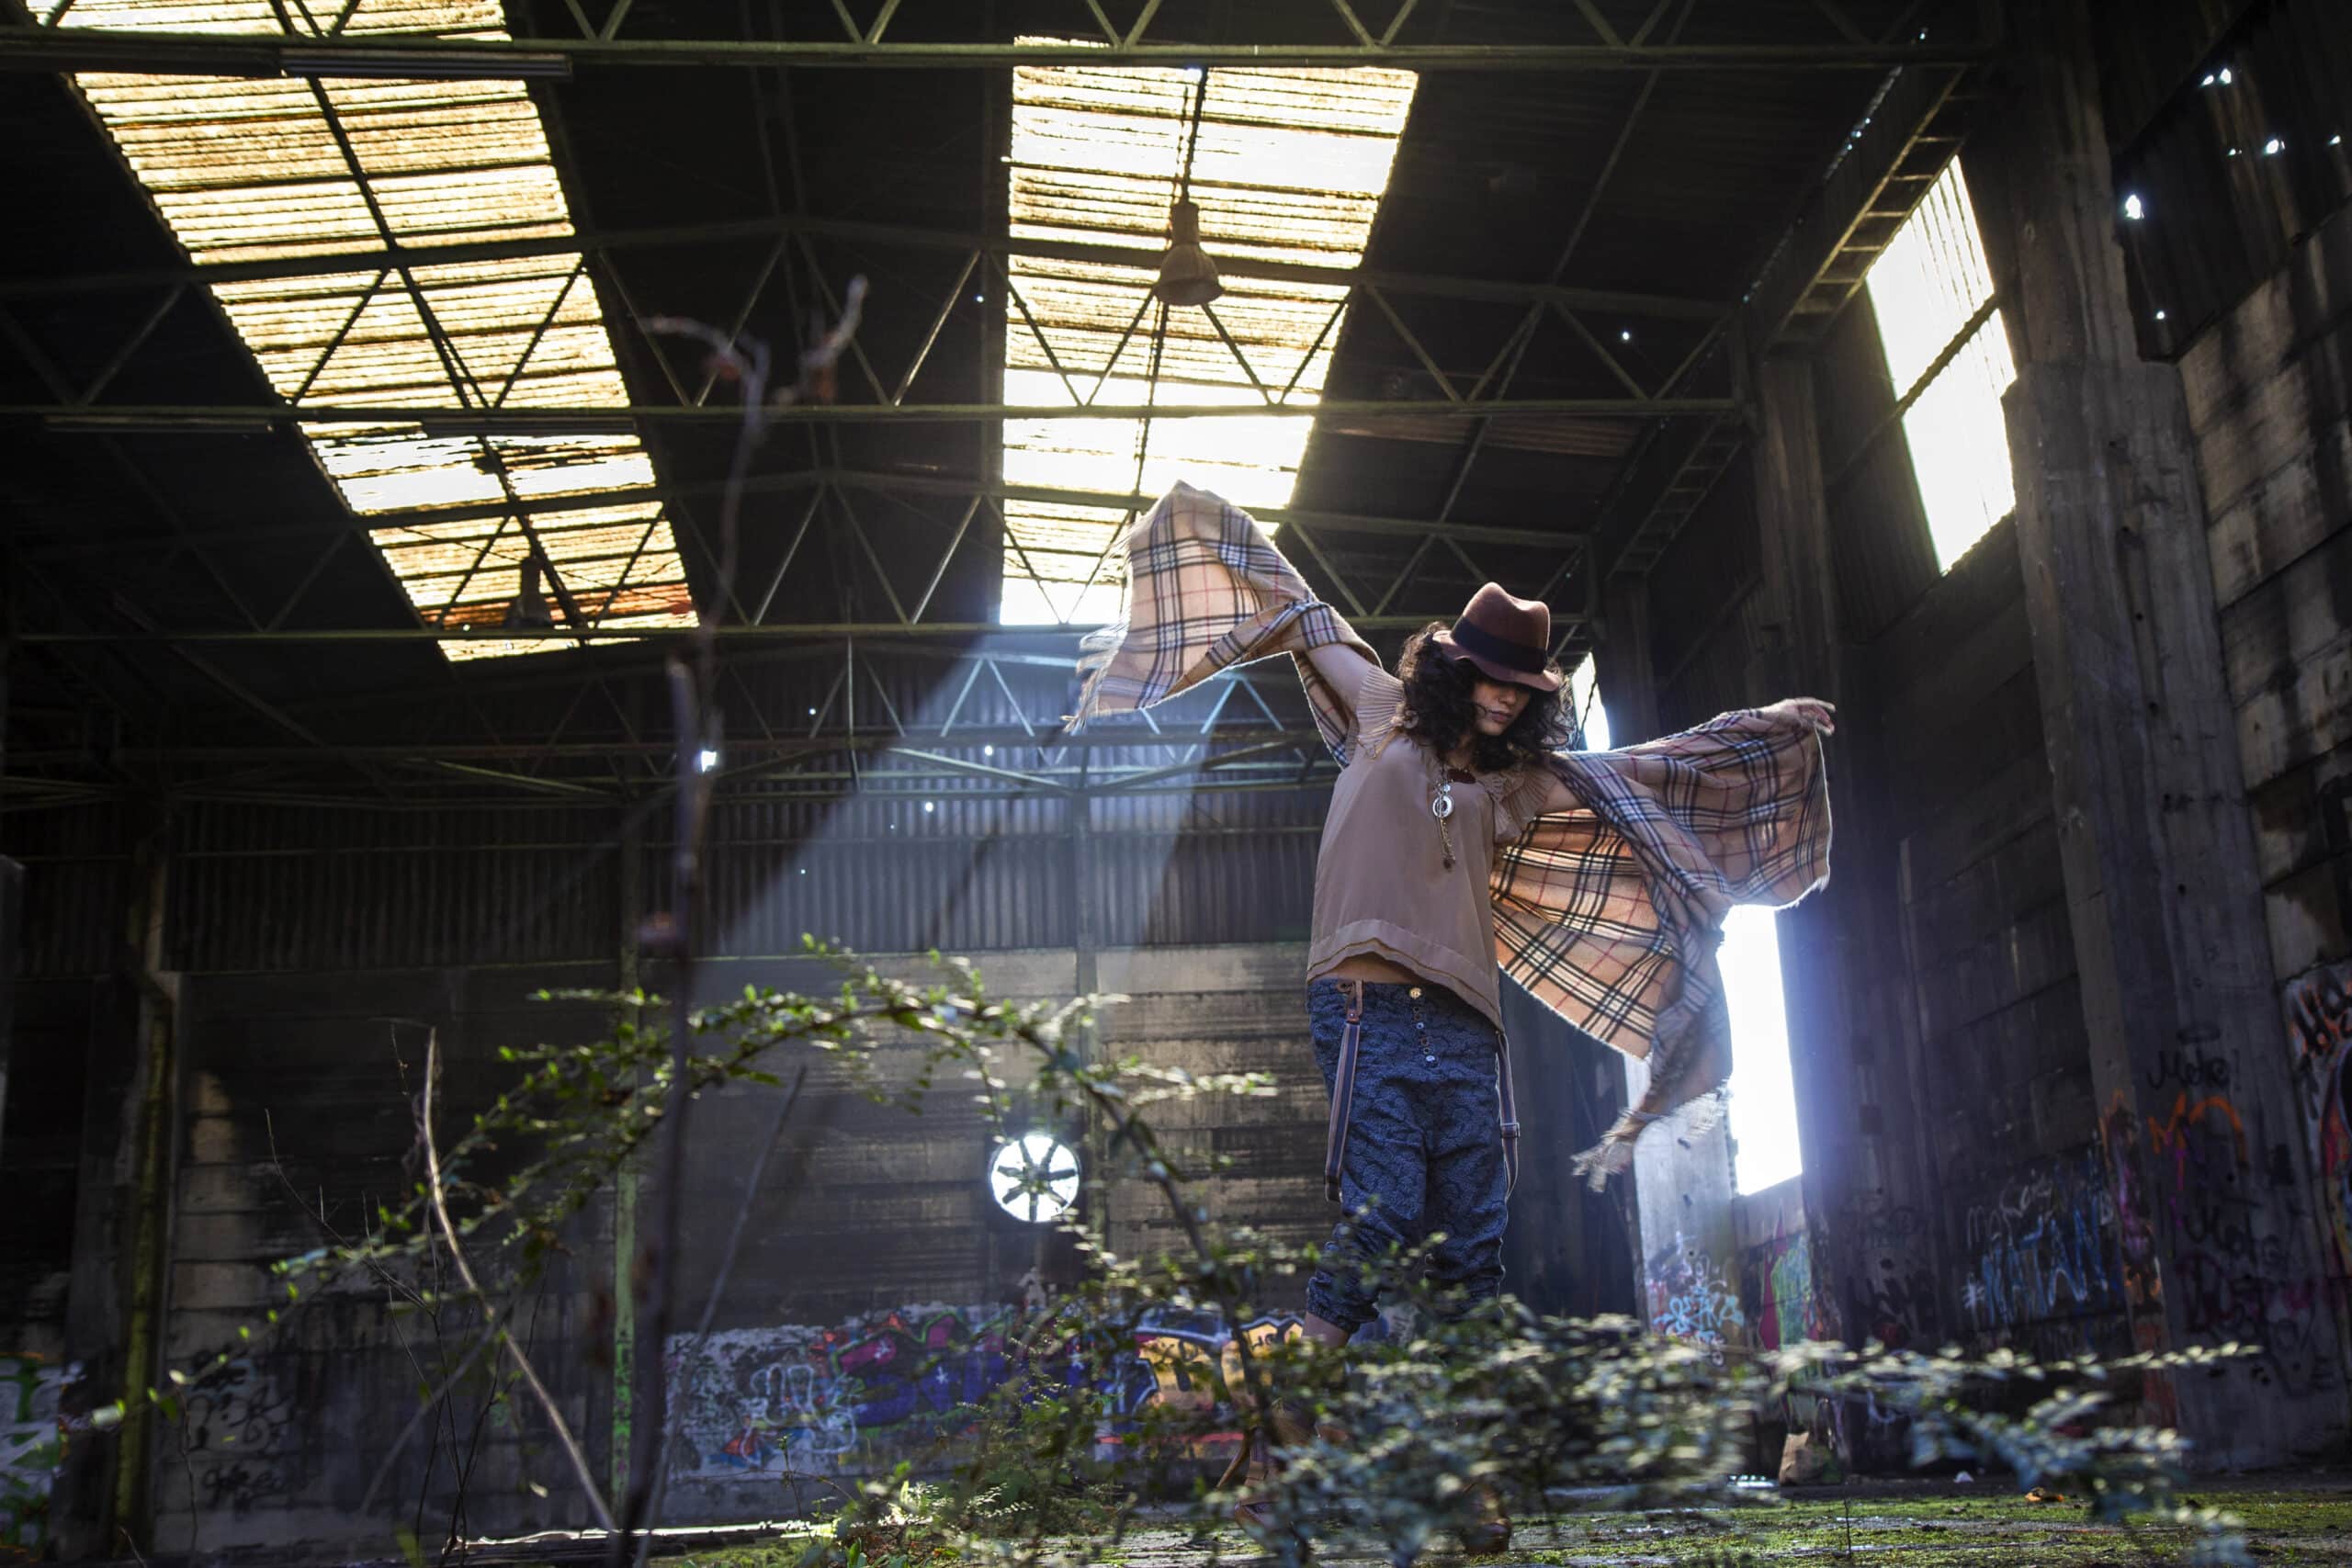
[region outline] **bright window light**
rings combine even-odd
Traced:
[[[718,767],[720,761],[720,755],[716,750],[703,749],[698,750],[696,760],[697,771],[707,773]]]
[[[1955,160],[1941,175],[1866,276],[1891,381],[1903,395],[1917,394],[1902,421],[1939,564],[1947,570],[2015,506],[2015,490],[2001,397],[2017,378],[2001,310],[1994,310],[1946,366],[1920,390],[1922,378],[1993,293],[1992,279],[1965,186]]]
[[[1725,921],[1718,955],[1733,1032],[1733,1070],[1730,1081],[1729,1126],[1734,1144],[1736,1189],[1742,1195],[1760,1191],[1802,1173],[1775,911],[1747,905],[1734,909]]]
[[[1295,408],[1317,403],[1340,331],[1344,290],[1329,285],[1230,277],[1211,308],[1250,365],[1246,371],[1204,310],[1171,307],[1153,386],[1158,302],[1148,299],[1186,155],[1198,71],[1054,65],[1015,69],[1010,170],[1011,235],[1131,247],[1133,265],[1013,257],[1002,390],[1006,403],[1264,405],[1260,384]],[[1190,184],[1209,255],[1351,267],[1359,264],[1417,85],[1414,74],[1383,70],[1217,70],[1207,74]],[[1289,502],[1312,423],[1296,415],[1187,421],[1082,420],[1006,421],[1002,476],[1010,485],[1156,497],[1181,478],[1246,507],[1278,507]],[[1133,515],[1125,508],[1008,499],[1001,622],[1007,624],[1098,623],[1116,618],[1125,589],[1109,550]]]
[[[1589,653],[1570,675],[1569,696],[1573,710],[1582,727],[1586,749],[1595,750],[1611,750],[1611,741],[1608,716],[1598,694],[1596,659]]]
[[[1080,1169],[1075,1154],[1045,1133],[1035,1133],[1001,1144],[989,1154],[987,1175],[992,1197],[1012,1217],[1032,1223],[1048,1223],[1060,1217],[1074,1203],[1080,1185]]]
[[[82,72],[74,80],[190,259],[198,264],[267,261],[338,253],[566,236],[573,231],[537,109],[521,81],[223,79]],[[438,628],[497,628],[516,601],[534,535],[555,576],[540,587],[556,628],[570,626],[572,610],[592,628],[685,626],[695,619],[676,543],[655,491],[651,463],[635,434],[485,436],[389,422],[305,424],[309,445],[355,515],[382,522],[369,535],[422,620]],[[218,284],[211,292],[277,392],[293,406],[623,407],[628,400],[582,256],[570,254]],[[275,6],[248,0],[80,0],[56,20],[59,27],[272,34],[340,18],[344,40],[393,34],[503,39],[510,37],[499,0],[413,0],[356,6]],[[568,641],[484,637],[438,644],[451,660],[561,649]]]

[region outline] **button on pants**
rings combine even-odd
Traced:
[[[1338,1226],[1306,1290],[1309,1311],[1351,1333],[1375,1315],[1381,1289],[1408,1282],[1385,1277],[1385,1258],[1393,1247],[1418,1246],[1433,1231],[1445,1233],[1428,1266],[1441,1314],[1452,1318],[1499,1292],[1509,1189],[1498,1085],[1499,1034],[1493,1024],[1446,987],[1363,982],[1363,1014],[1340,1170],[1340,1201],[1349,1218]],[[1354,983],[1324,978],[1309,985],[1308,1007],[1313,1045],[1329,1090],[1338,1093],[1340,1049]]]

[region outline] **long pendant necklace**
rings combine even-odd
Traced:
[[[1452,777],[1441,761],[1429,808],[1438,826],[1442,849],[1443,868],[1452,870],[1456,862],[1450,820],[1454,809]]]

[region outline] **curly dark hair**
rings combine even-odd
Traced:
[[[1477,732],[1474,684],[1482,675],[1476,666],[1453,659],[1430,642],[1434,634],[1448,629],[1444,622],[1432,622],[1408,637],[1400,656],[1396,673],[1405,689],[1403,731],[1443,757],[1468,733],[1473,737],[1473,773],[1505,773],[1538,763],[1549,752],[1567,746],[1574,726],[1561,692],[1530,692],[1530,699],[1510,728],[1498,737]]]

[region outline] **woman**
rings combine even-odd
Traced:
[[[1314,1047],[1330,1095],[1325,1186],[1346,1213],[1307,1289],[1306,1333],[1338,1347],[1374,1314],[1382,1285],[1374,1261],[1442,1230],[1428,1266],[1441,1312],[1456,1316],[1499,1292],[1501,1241],[1519,1134],[1500,1016],[1499,963],[1567,1021],[1650,1063],[1648,1094],[1580,1164],[1600,1179],[1625,1165],[1641,1127],[1722,1084],[1729,1063],[1712,952],[1723,914],[1735,901],[1789,902],[1826,877],[1827,818],[1817,736],[1831,732],[1833,710],[1811,699],[1782,703],[1623,753],[1570,753],[1546,606],[1485,584],[1450,627],[1434,623],[1408,639],[1393,677],[1330,607],[1317,601],[1251,518],[1213,497],[1180,484],[1126,537],[1129,597],[1123,622],[1089,639],[1080,716],[1148,705],[1231,666],[1284,650],[1297,659],[1319,727],[1341,763],[1318,856],[1307,994]],[[1465,1548],[1501,1551],[1510,1531],[1499,1497],[1486,1488]],[[1309,1417],[1285,1401],[1269,1417],[1282,1444],[1310,1436]],[[1270,1461],[1251,1441],[1236,1465],[1262,1481]],[[1236,1510],[1245,1526],[1269,1523],[1254,1495]]]

